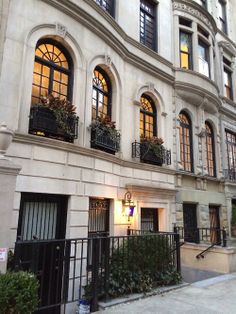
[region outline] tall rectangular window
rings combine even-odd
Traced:
[[[93,0],[99,5],[112,16],[114,17],[115,13],[114,15],[114,0]]]
[[[182,31],[180,31],[180,67],[186,69],[192,69],[192,36],[190,33]]]
[[[204,7],[206,10],[207,8],[207,0],[201,0],[201,4],[203,8]]]
[[[199,68],[199,72],[204,75],[208,77],[210,76],[209,67],[209,49],[208,45],[203,42],[203,41],[199,39],[198,46],[198,50]]]
[[[140,3],[140,42],[146,46],[153,50],[156,50],[156,5],[151,1],[145,0],[141,0]]]
[[[226,2],[224,0],[220,0],[218,1],[219,5],[219,16],[220,24],[221,24],[220,26],[221,30],[225,33],[227,33],[227,27],[226,10]]]
[[[235,172],[236,170],[236,134],[227,130],[226,131],[226,137],[227,153],[228,165],[228,169]]]
[[[232,77],[231,62],[225,58],[223,58],[223,67],[224,71],[223,75],[224,85],[224,96],[230,99],[232,99]]]

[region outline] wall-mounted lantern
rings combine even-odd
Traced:
[[[131,216],[132,218],[134,214],[134,210],[136,206],[135,206],[133,201],[132,200],[132,196],[130,192],[128,191],[127,191],[124,196],[124,200],[122,201],[123,205],[123,214],[128,217],[128,221],[129,221]]]

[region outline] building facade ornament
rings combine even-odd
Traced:
[[[59,23],[56,23],[56,34],[64,38],[65,38],[65,37],[67,33],[67,28],[63,25]]]
[[[206,16],[201,12],[195,8],[189,5],[179,2],[174,2],[173,4],[173,8],[174,10],[178,10],[189,13],[190,14],[193,16],[198,18],[208,26],[214,34],[214,28],[212,24]]]
[[[112,63],[112,60],[110,55],[105,55],[104,60],[105,58],[105,64],[109,67],[111,67]]]

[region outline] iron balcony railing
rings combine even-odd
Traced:
[[[176,272],[180,273],[180,260],[179,235],[174,233],[157,233],[145,235],[133,236],[102,237],[98,236],[77,239],[53,240],[17,241],[15,247],[15,270],[19,270],[30,271],[36,274],[40,284],[39,293],[40,302],[36,314],[43,314],[50,310],[54,313],[67,313],[67,304],[77,302],[85,295],[90,301],[92,311],[98,311],[98,301],[114,296],[114,290],[123,289],[122,284],[122,279],[127,280],[126,275],[135,277],[149,274],[154,282],[158,283],[166,273],[169,277],[170,272]]]
[[[29,133],[40,136],[48,137],[68,142],[73,142],[74,139],[78,138],[78,126],[79,118],[75,116],[69,117],[68,116],[67,121],[63,121],[63,129],[57,121],[56,117],[53,112],[53,111],[49,109],[42,106],[33,106],[30,111],[29,122]]]
[[[225,179],[231,181],[236,182],[236,169],[234,168],[230,168],[232,169],[224,169],[224,175]]]
[[[171,163],[171,150],[167,150],[163,145],[154,145],[147,142],[140,143],[136,141],[132,143],[132,158],[140,158],[141,162],[157,165],[162,166],[163,164],[170,165]]]
[[[114,154],[120,150],[120,135],[117,131],[112,134],[105,128],[100,128],[96,127],[98,128],[92,128],[91,131],[91,147],[97,149],[104,151],[111,154]]]
[[[202,243],[218,245],[225,247],[227,246],[226,231],[223,227],[223,229],[217,228],[189,228],[187,229],[181,226],[174,226],[174,232],[178,233],[180,235],[180,239],[184,240],[185,242],[196,243]]]

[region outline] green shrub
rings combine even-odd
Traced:
[[[99,297],[102,298],[105,292],[104,286],[104,282],[107,282],[106,286],[106,290],[111,297],[117,297],[126,294],[142,292],[147,292],[156,287],[163,285],[178,284],[181,280],[181,275],[176,270],[172,260],[172,251],[173,249],[169,242],[168,238],[162,235],[147,235],[144,237],[129,237],[121,244],[113,249],[109,264],[109,276],[107,279],[105,272],[100,275],[98,285]],[[88,298],[91,291],[91,286],[90,284],[85,287],[85,292]]]
[[[31,314],[36,308],[38,304],[38,292],[39,284],[34,274],[29,273],[25,272],[8,272],[4,274],[0,274],[0,314]]]

